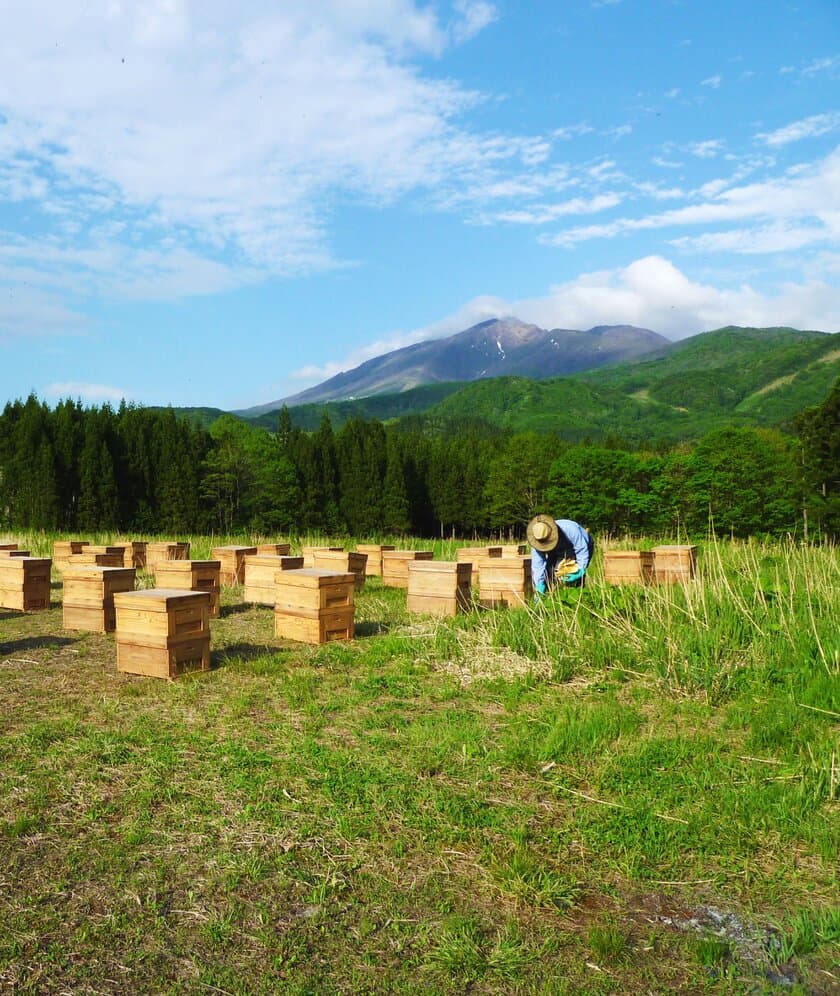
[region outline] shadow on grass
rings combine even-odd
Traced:
[[[0,643],[0,655],[48,647],[60,647],[77,642],[71,638],[45,635],[43,636],[29,637],[12,641]]]
[[[230,660],[241,660],[245,661],[280,652],[280,648],[270,645],[260,645],[247,642],[237,642],[220,649],[211,651],[211,671],[226,665]]]
[[[391,629],[390,625],[384,622],[378,621],[369,621],[365,622],[360,622],[355,624],[355,637],[368,637],[387,634]]]
[[[220,613],[220,618],[225,618],[229,616],[246,612],[255,607],[254,603],[241,602],[234,604],[221,606]]]

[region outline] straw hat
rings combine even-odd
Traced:
[[[527,526],[527,538],[532,548],[544,553],[554,550],[559,542],[559,529],[554,519],[548,515],[540,514],[531,519]]]

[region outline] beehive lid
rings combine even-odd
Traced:
[[[471,564],[467,562],[437,561],[428,560],[419,560],[409,562],[409,570],[412,574],[416,572],[423,573],[438,573],[455,574],[457,573],[466,574],[471,572]]]
[[[221,569],[221,562],[218,560],[173,560],[163,562],[159,564],[157,569],[163,572],[170,571],[188,573],[194,568],[201,569]]]
[[[294,570],[280,571],[275,574],[275,581],[281,584],[309,588],[317,588],[332,585],[346,584],[353,585],[355,581],[355,575],[351,573],[338,572],[320,568],[301,568]]]
[[[130,592],[118,593],[114,595],[114,602],[116,606],[132,607],[148,611],[156,611],[163,612],[168,611],[176,605],[183,605],[191,600],[209,603],[210,595],[205,591],[193,591],[181,589],[154,588]]]
[[[3,541],[5,542],[0,542],[0,550],[17,550],[19,545],[15,542],[7,542]]]
[[[697,550],[696,545],[659,545],[652,548],[652,552],[657,553],[686,553]]]
[[[213,551],[241,552],[256,555],[257,551],[257,546],[232,545],[225,545],[213,547]]]
[[[51,563],[51,558],[40,558],[28,556],[19,557],[6,557],[0,558],[0,569],[21,569],[26,565],[50,567]]]
[[[124,576],[135,577],[135,568],[129,568],[93,565],[72,565],[64,571],[64,581],[71,580],[100,580],[106,577],[113,578]]]
[[[433,558],[433,551],[401,550],[395,550],[387,551],[383,551],[383,559],[412,560],[418,558],[427,560]]]

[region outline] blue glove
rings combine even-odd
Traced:
[[[580,569],[575,572],[571,574],[567,575],[562,578],[563,582],[567,584],[575,583],[576,582],[583,578],[586,572],[585,569]]]
[[[547,586],[545,580],[538,582],[535,587],[535,590],[537,594],[543,595],[547,593]]]

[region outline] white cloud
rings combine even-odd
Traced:
[[[829,74],[832,78],[840,69],[840,55],[828,57],[824,57],[813,60],[802,69],[802,75],[807,77],[819,75],[824,73]]]
[[[679,96],[681,92],[680,88],[674,87],[664,93],[665,97],[669,99],[674,99]]]
[[[717,139],[712,140],[708,140],[692,143],[688,148],[691,154],[702,159],[713,158],[722,150],[725,144],[723,140]]]
[[[759,229],[780,225],[812,234],[811,243],[840,239],[840,147],[814,166],[795,167],[778,179],[725,188],[718,182],[704,187],[707,198],[699,202],[648,217],[619,218],[607,223],[565,230],[554,236],[542,236],[544,244],[571,247],[581,242],[597,238],[611,238],[628,232],[675,227],[730,224],[750,220],[755,222]]]
[[[714,75],[701,81],[700,85],[716,89],[720,87],[722,80],[722,75]]]
[[[840,126],[840,111],[811,116],[794,122],[768,133],[759,133],[756,137],[773,147],[787,144],[807,138],[816,137],[829,133]]]
[[[539,225],[545,224],[564,216],[595,213],[618,205],[622,199],[617,193],[610,193],[587,198],[580,197],[554,204],[536,205],[530,208],[523,208],[497,212],[491,216],[482,216],[482,220],[514,224]]]
[[[124,399],[129,400],[125,391],[119,388],[106,385],[72,381],[67,382],[55,382],[49,384],[38,393],[46,400],[55,401],[63,399],[75,400],[80,399],[91,403],[118,402]]]
[[[469,40],[498,18],[498,12],[494,4],[481,0],[455,0],[454,7],[459,17],[453,28],[453,36],[456,42],[463,42]]]

